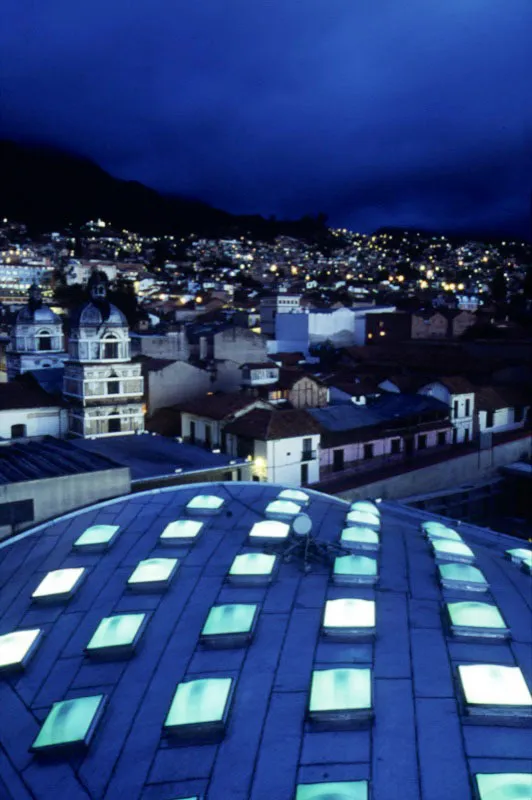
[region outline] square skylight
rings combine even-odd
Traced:
[[[42,632],[39,628],[33,629],[22,630],[0,635],[0,674],[15,671],[23,670],[37,648]]]
[[[222,509],[225,503],[225,499],[214,495],[196,495],[187,503],[186,510],[189,513],[200,515],[213,515],[219,513]]]
[[[451,541],[462,542],[462,537],[456,531],[441,523],[434,521],[422,522],[421,526],[428,539],[446,539]]]
[[[106,695],[99,694],[62,701],[54,703],[39,732],[31,747],[32,751],[36,753],[45,752],[59,752],[84,749],[88,746],[95,732],[96,727],[105,707]]]
[[[462,563],[447,563],[438,565],[438,570],[441,584],[445,589],[451,589],[484,592],[488,590],[489,584],[481,571],[477,568],[468,564]]]
[[[52,571],[47,573],[33,593],[32,598],[35,602],[44,603],[49,603],[65,601],[71,598],[78,588],[84,576],[85,572],[85,568],[67,568]]]
[[[310,502],[310,498],[308,494],[300,490],[296,489],[283,489],[276,498],[279,500],[286,500],[291,501],[301,506],[306,506]]]
[[[216,647],[236,647],[246,644],[252,639],[258,616],[258,606],[254,604],[224,604],[226,605],[213,606],[210,610],[200,635],[200,642]]]
[[[296,800],[368,800],[368,781],[358,781],[350,782],[342,781],[340,782],[332,782],[312,784],[298,784],[296,791]]]
[[[322,627],[323,633],[330,638],[345,639],[358,638],[375,634],[375,601],[362,599],[340,598],[342,599],[326,600]]]
[[[504,773],[482,774],[475,774],[476,786],[479,800],[519,800],[530,800],[532,797],[532,773]]]
[[[73,549],[88,552],[99,552],[107,550],[115,540],[121,527],[117,525],[101,525],[93,525],[84,531],[73,544]]]
[[[151,558],[139,562],[137,566],[129,578],[127,584],[128,588],[134,591],[142,592],[157,591],[166,589],[177,571],[179,567],[179,560],[174,558]]]
[[[167,525],[159,538],[160,544],[170,546],[190,545],[198,539],[204,526],[203,522],[191,519],[179,519],[171,522]]]
[[[187,681],[178,684],[171,706],[164,724],[164,731],[170,735],[188,739],[216,740],[224,735],[228,715],[233,684],[232,678],[208,678]]]
[[[473,601],[449,602],[446,606],[452,633],[457,636],[495,638],[507,638],[510,632],[498,608],[488,603]]]
[[[301,505],[298,504],[290,500],[278,500],[273,501],[268,504],[264,512],[266,517],[270,519],[291,520],[301,512]]]
[[[282,540],[287,538],[290,532],[290,526],[286,522],[282,522],[278,520],[269,519],[260,521],[253,525],[249,533],[249,541],[257,543],[263,540]]]
[[[475,560],[475,556],[472,550],[463,542],[452,541],[443,539],[433,539],[431,543],[434,555],[437,559],[462,563],[470,563]]]
[[[357,555],[351,555],[335,557],[333,571],[333,582],[337,585],[350,585],[354,584],[373,585],[378,579],[376,559],[367,556]]]
[[[530,566],[532,566],[532,550],[524,548],[514,548],[505,551],[506,557],[514,563],[520,565],[526,563]]]
[[[86,654],[91,657],[102,658],[117,658],[129,655],[133,652],[143,631],[147,615],[143,613],[132,613],[128,614],[116,615],[102,619],[85,649]]]
[[[313,670],[309,704],[309,718],[316,723],[321,723],[329,727],[349,727],[368,720],[372,717],[372,702],[371,669],[367,668],[341,668]]]
[[[233,561],[228,574],[228,579],[230,583],[237,585],[265,585],[272,582],[277,562],[277,558],[274,554],[254,553],[238,554]]]
[[[371,529],[380,530],[380,517],[378,514],[370,512],[356,510],[348,511],[346,518],[346,526],[357,525],[373,528]]]
[[[490,664],[470,664],[457,666],[466,712],[470,715],[478,717],[498,717],[505,716],[524,718],[532,721],[532,696],[520,668]]]
[[[371,514],[375,516],[380,517],[380,510],[376,504],[371,501],[365,500],[359,500],[351,503],[349,511],[358,511]]]
[[[349,549],[359,550],[378,551],[380,544],[380,540],[379,533],[371,528],[357,525],[344,528],[341,534],[340,542],[342,546]]]

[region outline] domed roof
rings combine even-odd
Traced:
[[[37,324],[61,326],[62,322],[60,317],[52,311],[49,307],[45,306],[33,307],[28,305],[19,311],[16,318],[16,324]]]
[[[90,301],[82,306],[74,312],[71,318],[72,327],[99,327],[103,325],[114,327],[128,328],[128,321],[124,314],[115,306],[107,302],[97,303]]]
[[[207,800],[293,800],[417,798],[471,798],[471,785],[479,785],[478,800],[499,796],[483,789],[488,776],[516,797],[529,769],[532,738],[526,682],[530,682],[530,580],[514,551],[511,561],[504,551],[524,542],[465,523],[459,529],[475,560],[445,548],[445,518],[438,533],[423,526],[431,517],[423,511],[390,502],[376,503],[373,515],[383,522],[380,531],[346,523],[349,503],[309,490],[287,496],[303,510],[295,518],[312,524],[310,535],[294,519],[279,485],[235,482],[174,487],[126,496],[59,518],[0,546],[0,636],[4,636],[4,666],[0,660],[0,703],[9,725],[0,725],[0,785],[24,789],[17,796],[46,800],[60,797],[115,800],[166,800],[192,797]],[[45,752],[62,762],[43,763]],[[486,577],[481,592],[477,573]]]

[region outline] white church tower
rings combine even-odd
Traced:
[[[61,318],[48,307],[43,304],[40,288],[35,284],[30,287],[27,305],[19,311],[11,331],[10,343],[7,349],[6,356],[7,376],[10,381],[19,374],[30,371],[48,368],[62,367],[67,355],[64,350],[64,338]]]
[[[69,433],[81,437],[104,437],[144,432],[143,380],[140,363],[131,363],[129,329],[127,319],[121,311],[109,302],[107,297],[108,281],[106,273],[95,271],[87,284],[92,299],[75,312],[71,320],[71,328],[68,346],[68,359],[65,364],[63,395],[70,402],[69,417]]]

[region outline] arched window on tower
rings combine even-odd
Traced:
[[[120,394],[120,382],[116,374],[113,370],[108,377],[107,384],[107,395],[115,395]]]
[[[40,330],[37,335],[37,349],[40,351],[48,351],[52,350],[52,335],[49,331],[45,330]]]
[[[119,342],[114,334],[108,334],[102,342],[101,345],[101,358],[110,360],[119,358]]]

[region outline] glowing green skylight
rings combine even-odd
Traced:
[[[371,670],[367,668],[336,668],[330,669],[313,671],[309,704],[309,711],[310,717],[316,720],[323,720],[346,719],[351,714],[354,719],[357,715],[366,717],[372,706]]]
[[[74,549],[85,550],[103,550],[108,548],[116,537],[120,527],[116,525],[105,525],[95,525],[90,527],[83,532],[74,543]]]
[[[292,501],[300,505],[300,506],[304,506],[308,504],[310,500],[309,494],[297,489],[283,489],[279,494],[277,499],[281,500],[285,500]]]
[[[480,800],[527,800],[531,800],[532,796],[532,773],[495,773],[491,774],[476,774],[475,777]]]
[[[86,648],[89,655],[104,651],[111,654],[115,651],[131,651],[137,642],[141,632],[142,625],[146,617],[145,613],[134,613],[130,614],[116,615],[102,619]]]
[[[85,572],[85,568],[67,568],[49,572],[43,579],[32,595],[33,599],[39,601],[63,600],[71,597],[78,587]]]
[[[474,560],[475,556],[472,550],[463,542],[452,541],[443,539],[432,539],[432,545],[434,554],[437,558],[457,561],[470,562]]]
[[[463,538],[454,530],[441,523],[433,521],[422,522],[421,526],[429,539],[448,539],[446,540],[461,542]]]
[[[168,558],[151,558],[139,562],[137,566],[129,578],[127,583],[130,588],[139,589],[164,588],[170,581],[177,570],[179,565],[178,559]]]
[[[370,501],[364,500],[359,500],[351,503],[350,507],[350,511],[357,511],[361,512],[368,513],[374,516],[380,517],[380,510],[377,505]]]
[[[353,629],[360,629],[367,630],[375,627],[375,602],[371,600],[344,598],[331,600],[326,601],[324,614],[323,625],[324,630],[331,629],[339,631]]]
[[[371,528],[363,526],[354,525],[343,529],[341,536],[341,545],[347,548],[352,547],[356,549],[378,550],[379,546],[379,533]]]
[[[286,523],[276,520],[271,519],[257,522],[252,527],[249,533],[250,539],[284,539],[288,537],[290,530],[290,526]]]
[[[205,523],[196,520],[188,519],[181,519],[170,522],[165,528],[160,537],[161,544],[168,544],[173,545],[186,544],[191,543],[197,539]]]
[[[28,661],[36,647],[41,630],[39,629],[29,629],[11,632],[0,636],[0,672],[18,668],[23,668]]]
[[[232,684],[232,678],[210,678],[189,681],[178,684],[171,706],[164,724],[166,732],[176,733],[189,731],[193,734],[200,728],[224,725],[228,707],[228,702]]]
[[[187,512],[198,514],[214,514],[219,512],[222,508],[225,502],[223,498],[213,495],[197,495],[188,502],[186,508]]]
[[[266,517],[273,519],[291,519],[302,511],[300,505],[289,500],[274,500],[268,504],[264,512]]]
[[[361,781],[349,782],[341,781],[343,782],[308,784],[298,784],[296,792],[296,800],[368,800],[368,785],[367,781]]]
[[[236,583],[270,583],[276,563],[276,556],[271,554],[257,553],[247,553],[236,556],[230,568],[228,575],[230,581]]]
[[[532,550],[524,548],[515,548],[513,549],[506,550],[506,555],[511,561],[520,565],[524,563],[529,564],[527,565],[532,566]]]
[[[367,583],[371,584],[375,582],[377,578],[377,563],[376,559],[360,555],[347,555],[335,558],[333,570],[333,578],[334,582],[339,584],[346,583]]]
[[[380,530],[380,517],[377,513],[355,510],[349,511],[346,517],[346,523],[348,526],[355,525],[360,525]]]
[[[94,732],[97,722],[103,711],[106,696],[100,695],[82,697],[54,703],[31,748],[34,751],[48,750],[54,748],[63,748],[74,745],[87,745]]]
[[[532,697],[520,668],[489,664],[469,664],[458,666],[458,671],[465,699],[468,705],[479,706],[532,707]]]
[[[447,603],[447,608],[450,620],[453,627],[453,632],[460,633],[474,632],[481,631],[499,633],[507,631],[505,622],[497,607],[483,602],[466,601],[462,602]]]
[[[461,563],[438,564],[438,569],[442,585],[446,588],[451,588],[464,589],[476,591],[486,591],[488,588],[488,582],[480,570],[468,564]]]
[[[257,611],[257,605],[251,604],[228,604],[212,607],[202,630],[202,636],[215,636],[231,634],[246,634],[251,632]]]

